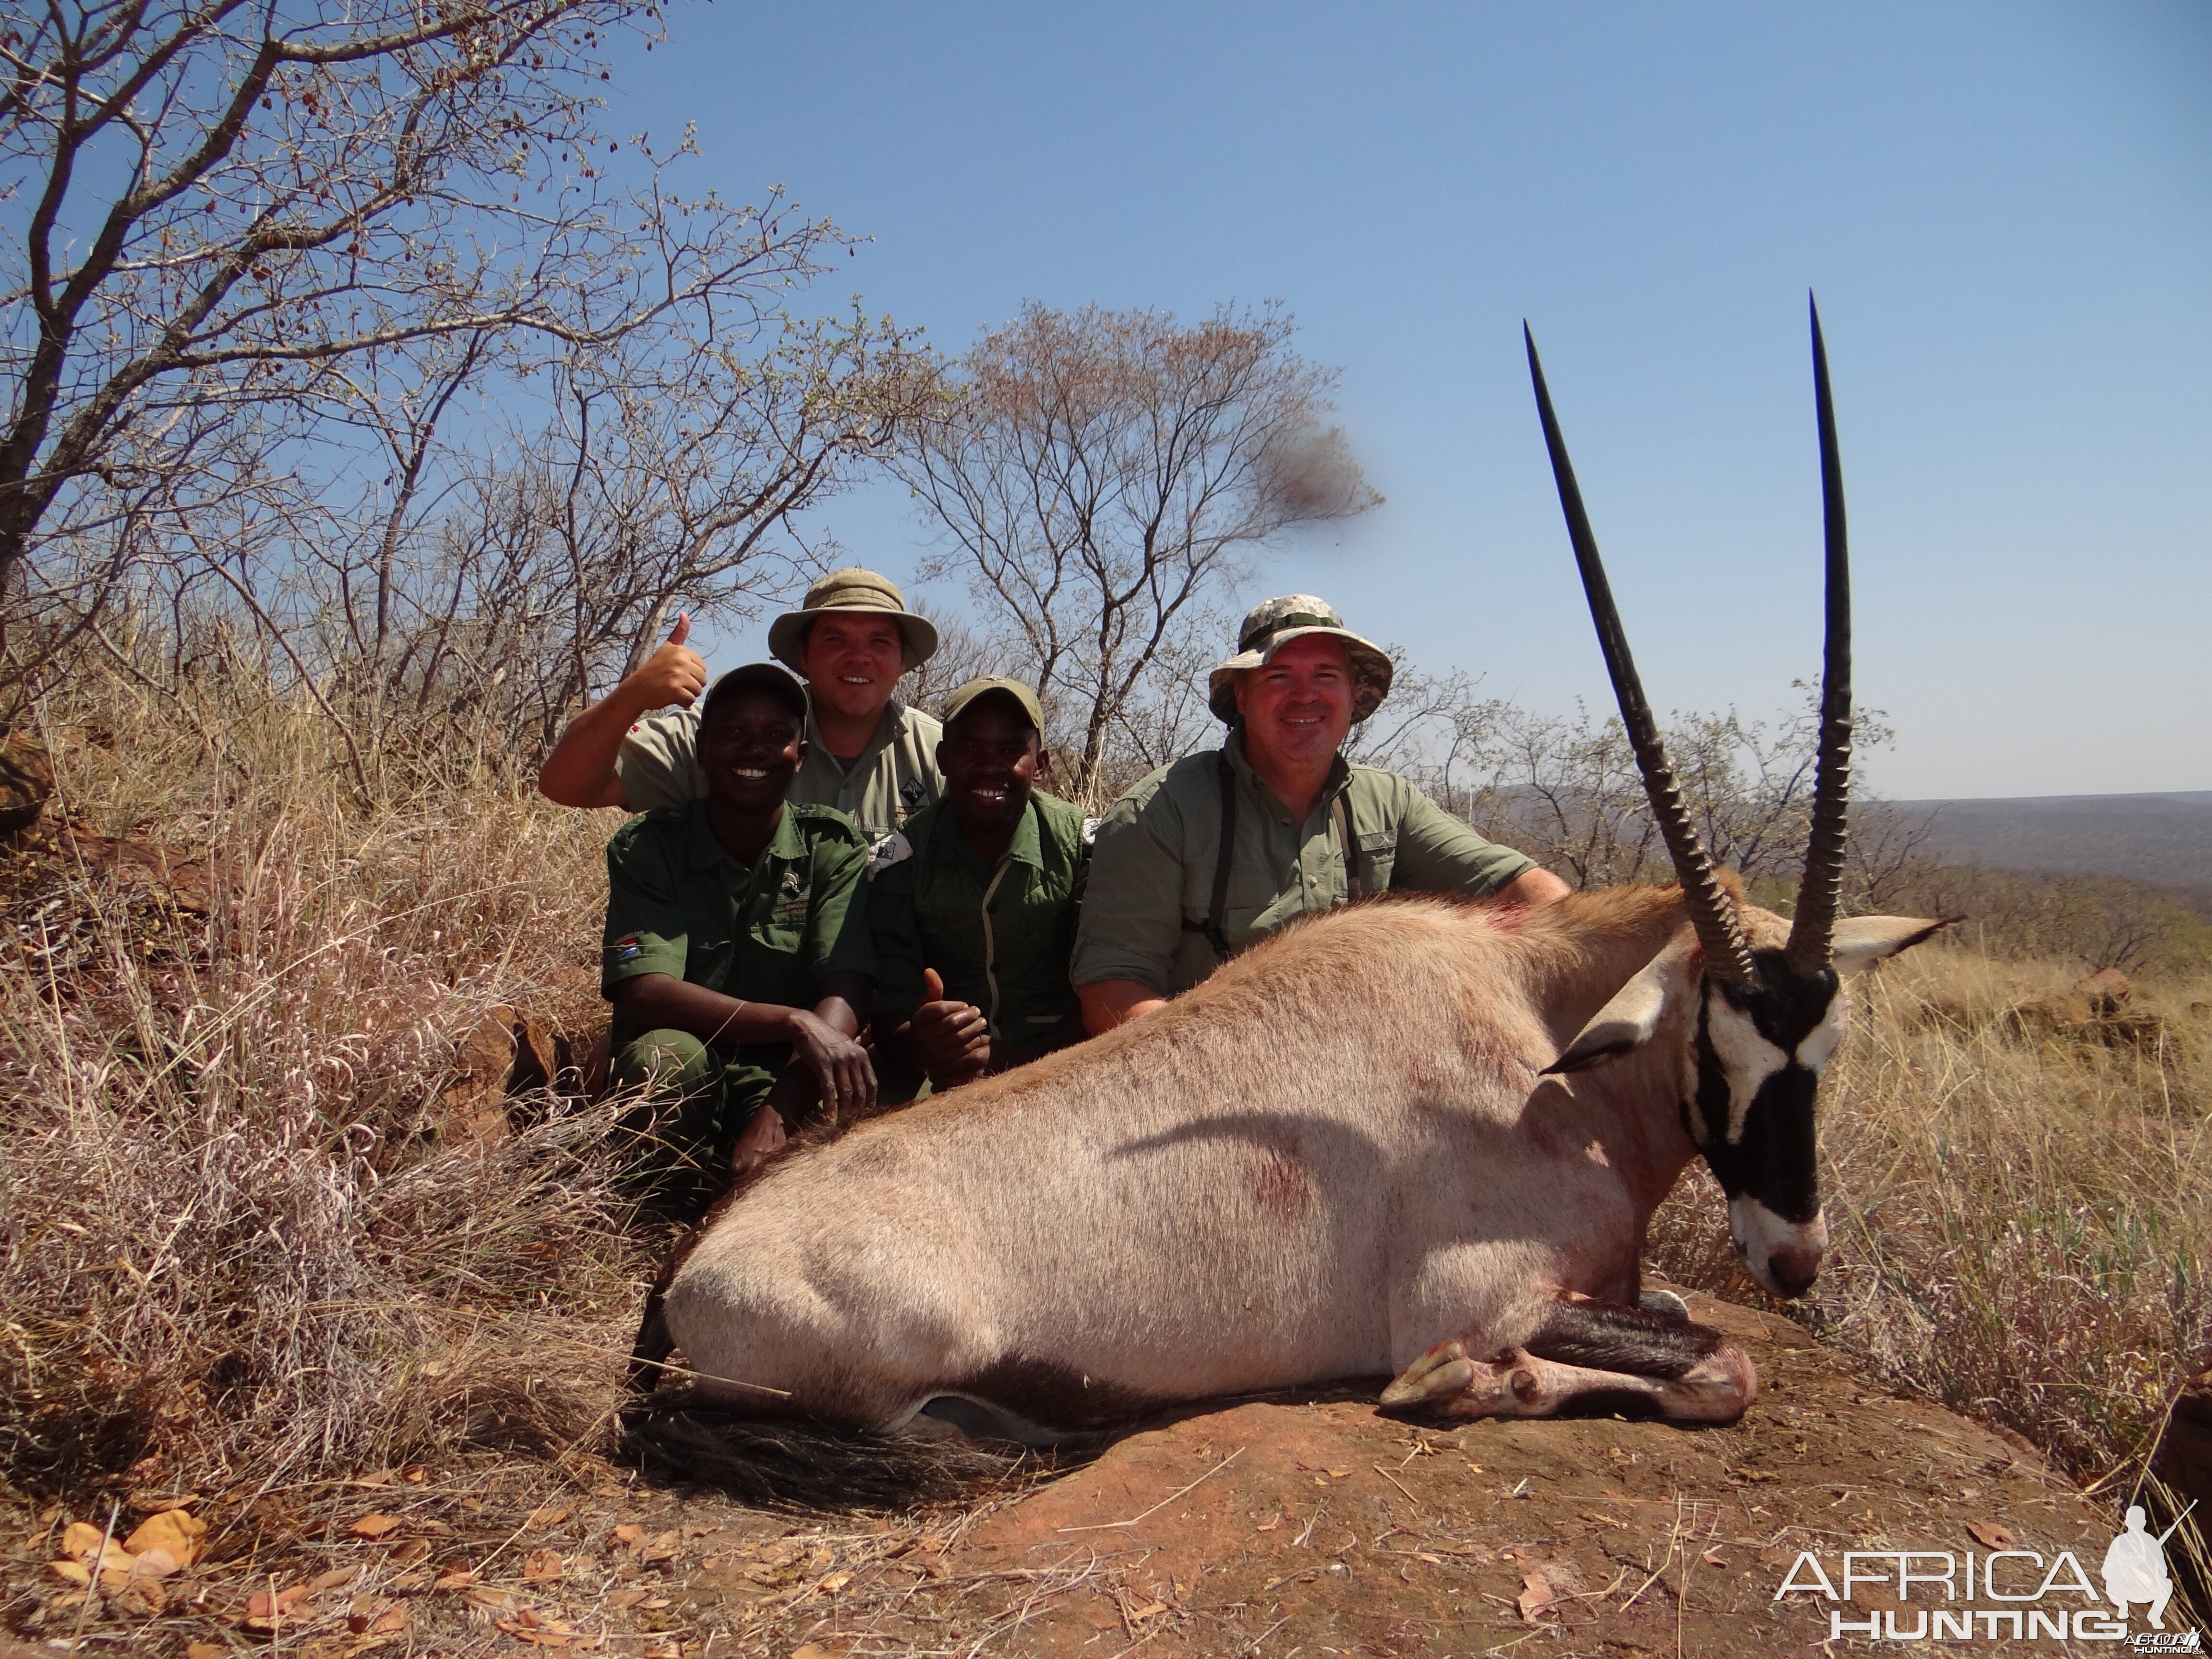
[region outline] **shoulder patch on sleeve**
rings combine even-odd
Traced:
[[[1085,816],[1081,823],[1081,841],[1085,846],[1095,843],[1097,832],[1102,819],[1096,817]]]
[[[901,832],[892,832],[876,842],[870,856],[866,874],[872,878],[884,871],[910,858],[914,850],[907,837]]]

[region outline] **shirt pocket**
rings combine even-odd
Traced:
[[[1396,836],[1392,830],[1361,832],[1357,837],[1358,850],[1356,871],[1361,877],[1369,892],[1379,892],[1390,887],[1396,849]]]

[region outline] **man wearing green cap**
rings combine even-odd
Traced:
[[[937,720],[902,703],[892,693],[900,676],[933,654],[939,641],[933,623],[905,609],[900,588],[878,573],[851,567],[830,573],[811,586],[800,610],[778,617],[769,632],[770,653],[805,677],[811,705],[805,728],[806,757],[790,787],[793,803],[833,806],[852,817],[872,843],[939,796],[942,781],[933,756],[942,731]],[[672,634],[647,662],[572,722],[540,770],[540,791],[558,803],[578,807],[617,806],[640,812],[701,799],[706,787],[698,755],[698,719],[690,707],[706,684],[705,664],[687,645],[688,618],[680,617]]]
[[[1151,1011],[1295,917],[1392,889],[1453,893],[1530,906],[1550,903],[1569,890],[1563,882],[1519,853],[1486,842],[1398,775],[1346,763],[1339,752],[1353,721],[1367,719],[1389,693],[1393,665],[1381,648],[1348,630],[1335,609],[1309,594],[1267,600],[1245,617],[1236,653],[1211,672],[1209,708],[1231,728],[1222,750],[1196,754],[1153,773],[1117,799],[1099,826],[1073,972],[1089,1029],[1096,1033]]]
[[[797,678],[778,665],[762,662],[732,671],[718,680],[702,706],[700,747],[705,761],[704,798],[633,817],[611,838],[601,988],[614,1009],[612,1082],[639,1095],[659,1136],[693,1160],[710,1187],[718,1165],[741,1174],[780,1144],[791,1127],[821,1106],[832,1112],[866,1109],[876,1099],[873,1070],[858,1040],[874,973],[863,896],[868,849],[849,819],[834,809],[787,803],[784,793],[804,758],[807,696]]]
[[[964,683],[948,701],[938,755],[946,795],[876,848],[870,868],[869,917],[879,970],[873,1011],[887,1098],[911,1093],[924,1075],[938,1091],[1027,1062],[1085,1035],[1068,968],[1091,854],[1080,811],[1033,787],[1048,764],[1036,694],[1018,680],[989,677]]]

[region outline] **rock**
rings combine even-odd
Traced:
[[[26,733],[0,728],[0,834],[13,834],[35,825],[53,791],[55,780],[51,759],[46,750]]]
[[[2212,1368],[2184,1384],[2175,1401],[2165,1432],[2152,1462],[2152,1471],[2185,1501],[2192,1498],[2212,1510]]]
[[[2109,1018],[2118,1014],[2132,997],[2133,988],[2129,980],[2116,968],[2107,967],[2081,979],[2069,990],[2067,999],[2068,1012],[2076,1019]]]
[[[2078,981],[2064,996],[2025,1003],[2006,1012],[2005,1024],[2016,1034],[2030,1037],[2055,1036],[2075,1042],[2112,1047],[2159,1048],[2169,1036],[2168,1020],[2157,1012],[2130,1007],[2135,993],[2130,980],[2117,968],[2105,968]]]
[[[507,1103],[513,1097],[556,1086],[570,1065],[564,1041],[532,1017],[503,1004],[487,1010],[459,1044],[454,1062],[456,1078],[441,1091],[436,1106],[441,1136],[466,1143],[492,1145],[506,1139],[512,1132]]]

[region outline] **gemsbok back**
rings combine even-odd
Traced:
[[[1758,1283],[1784,1297],[1811,1285],[1826,1247],[1816,1169],[1816,1091],[1848,1018],[1842,980],[1931,935],[1938,921],[1839,915],[1851,730],[1845,516],[1825,349],[1815,311],[1812,341],[1826,518],[1826,623],[1821,718],[1808,852],[1793,921],[1745,903],[1700,846],[1636,675],[1534,349],[1527,341],[1537,403],[1571,537],[1609,672],[1680,885],[1579,894],[1537,913],[1386,896],[1294,925],[1155,1013],[1024,1068],[870,1121],[777,1160],[700,1226],[671,1267],[640,1342],[647,1363],[680,1349],[701,1404],[886,1433],[976,1434],[1044,1444],[1171,1401],[1389,1375],[1383,1405],[1462,1416],[1604,1411],[1722,1421],[1742,1413],[1758,1389],[1753,1364],[1717,1330],[1640,1304],[1639,1256],[1650,1218],[1692,1158],[1703,1156],[1727,1196],[1735,1243]]]

